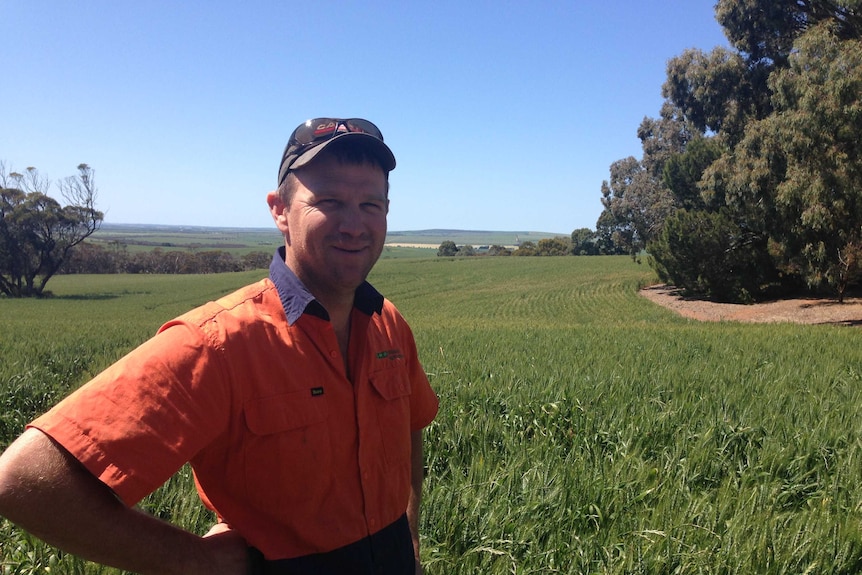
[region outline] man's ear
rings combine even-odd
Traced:
[[[277,191],[272,191],[267,194],[266,198],[270,211],[272,217],[278,229],[284,234],[286,234],[288,230],[287,221],[287,206],[285,205]]]

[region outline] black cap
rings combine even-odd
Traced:
[[[382,133],[374,124],[366,120],[357,119],[319,118],[304,122],[293,131],[284,150],[279,171],[278,184],[282,184],[287,174],[310,163],[318,154],[335,141],[342,141],[348,138],[355,144],[363,146],[377,158],[385,171],[391,171],[395,168],[396,160],[390,148],[384,143]]]

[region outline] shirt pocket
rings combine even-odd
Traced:
[[[406,370],[398,369],[389,369],[371,374],[370,381],[376,393],[374,403],[377,420],[387,464],[391,466],[402,464],[410,459],[411,445],[410,410],[410,398],[411,390]]]
[[[297,507],[317,505],[329,489],[332,475],[332,452],[329,429],[326,423],[326,399],[312,394],[306,390],[250,400],[244,406],[246,437],[244,443],[245,479],[248,498],[254,506],[271,514],[296,513]]]

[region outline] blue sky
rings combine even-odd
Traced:
[[[642,152],[635,132],[645,116],[658,117],[667,60],[692,47],[708,51],[727,42],[714,17],[714,0],[678,0],[531,2],[443,0],[433,2],[251,1],[1,0],[0,9],[2,90],[0,94],[0,161],[19,173],[30,165],[55,181],[74,174],[80,162],[94,167],[105,222],[268,228],[272,223],[263,198],[275,185],[280,157],[290,132],[305,119],[318,116],[365,117],[379,125],[399,164],[391,176],[390,231],[436,228],[558,232],[594,226],[602,208],[600,190],[613,161]]]

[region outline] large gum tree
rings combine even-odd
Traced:
[[[638,230],[639,219],[646,213],[660,216],[652,219],[646,248],[664,266],[671,283],[697,270],[681,269],[687,260],[714,269],[714,276],[746,274],[758,269],[754,278],[737,278],[752,298],[793,290],[805,280],[812,287],[830,287],[840,300],[848,288],[859,284],[862,273],[860,146],[862,127],[860,66],[862,29],[862,0],[717,0],[716,17],[732,47],[708,51],[688,50],[668,62],[661,122],[681,127],[668,133],[691,133],[680,145],[665,145],[670,139],[644,140],[642,167],[654,176],[637,186],[609,187],[610,195],[603,186],[604,221],[611,221],[616,230]],[[700,282],[703,293],[715,296],[728,282]],[[663,229],[672,221],[678,243],[671,245]],[[647,169],[647,159],[661,157],[662,171]],[[647,144],[659,143],[671,157],[657,156]],[[657,201],[666,202],[670,197],[671,209],[654,210]],[[712,221],[716,235],[696,229]],[[692,258],[678,258],[681,245]],[[724,250],[710,250],[712,238]],[[650,209],[621,209],[633,205]]]
[[[47,283],[60,269],[74,248],[97,230],[103,219],[103,214],[95,206],[97,192],[93,169],[86,164],[79,164],[77,174],[58,182],[60,192],[67,205],[63,206],[47,194],[51,184],[49,180],[41,176],[36,168],[27,168],[24,173],[7,172],[5,164],[0,163],[0,293],[8,297],[30,297],[43,295]]]
[[[834,23],[824,22],[799,38],[786,68],[773,73],[769,81],[775,113],[747,127],[745,137],[728,166],[729,192],[739,199],[750,201],[750,190],[757,189],[771,198],[776,216],[772,230],[773,245],[779,248],[781,257],[800,269],[811,287],[826,285],[842,300],[847,288],[862,276],[862,103],[862,40],[841,40]]]

